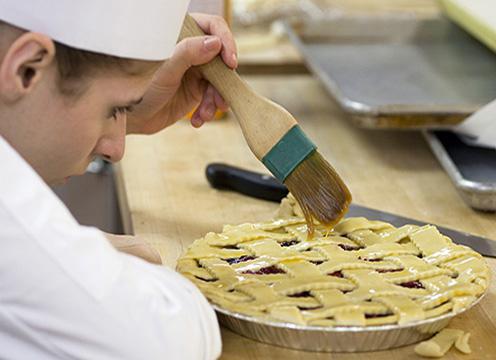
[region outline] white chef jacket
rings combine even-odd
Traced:
[[[47,359],[182,359],[214,359],[220,355],[221,345],[219,329],[214,313],[201,293],[188,281],[171,270],[116,251],[98,229],[79,225],[63,204],[35,172],[0,135],[0,359],[42,360]]]

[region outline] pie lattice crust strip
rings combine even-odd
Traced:
[[[349,218],[342,221],[331,231],[319,226],[312,238],[308,238],[307,227],[302,217],[290,217],[267,222],[225,226],[222,233],[209,233],[204,237],[195,241],[178,261],[178,271],[195,283],[211,302],[224,309],[264,320],[312,326],[373,326],[391,324],[407,324],[453,312],[457,313],[468,307],[485,292],[489,284],[490,270],[481,255],[467,247],[455,244],[431,225],[422,226],[408,225],[397,228],[388,223],[360,218]]]

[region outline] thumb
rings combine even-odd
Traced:
[[[215,36],[201,36],[199,37],[195,37],[187,38],[178,43],[169,62],[170,70],[174,76],[182,76],[190,67],[207,63],[211,61],[215,56],[219,54],[222,48],[222,43],[219,37]]]

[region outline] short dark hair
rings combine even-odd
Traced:
[[[63,93],[69,95],[74,95],[78,93],[80,89],[80,84],[82,79],[102,71],[118,71],[131,76],[139,76],[154,72],[162,62],[154,61],[136,60],[97,53],[95,52],[77,49],[54,41],[55,45],[55,55],[59,76],[58,86]]]

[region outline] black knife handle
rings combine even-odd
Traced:
[[[220,163],[212,163],[207,166],[206,171],[206,176],[211,186],[218,189],[228,189],[253,197],[276,202],[280,202],[288,193],[286,186],[273,177],[268,175],[246,170],[229,165]]]

